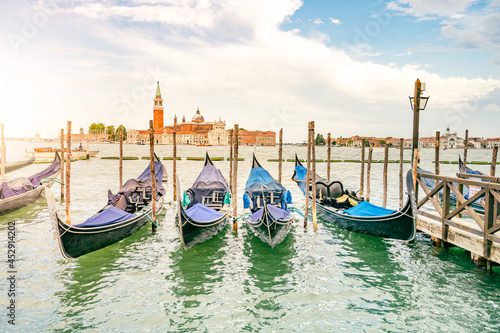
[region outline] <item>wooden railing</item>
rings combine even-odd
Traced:
[[[417,172],[417,182],[425,193],[425,197],[418,201],[417,205],[418,213],[425,216],[441,222],[441,238],[444,242],[448,242],[448,231],[450,226],[475,234],[483,237],[483,257],[489,259],[492,242],[500,243],[500,235],[495,234],[500,228],[499,212],[500,200],[500,178],[482,175],[460,173],[455,177],[449,177],[427,173]],[[457,218],[462,215],[467,215],[478,225],[480,229],[468,227]],[[465,198],[461,190],[464,186],[473,187],[478,191],[468,199]],[[432,204],[437,214],[431,214],[420,209],[425,204],[429,202]],[[434,187],[427,186],[422,178],[433,179],[435,184]],[[452,211],[451,193],[453,193],[456,200]],[[482,180],[472,180],[469,178],[480,179]],[[480,205],[476,204],[480,201]]]

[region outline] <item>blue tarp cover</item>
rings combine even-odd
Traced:
[[[301,165],[299,165],[295,167],[295,170],[296,174],[295,179],[305,181],[307,176],[307,168]],[[300,182],[299,185],[299,187],[305,195],[305,193],[306,183],[304,182]]]
[[[204,166],[201,172],[195,182],[202,181],[208,184],[208,183],[215,182],[217,181],[222,183],[225,184],[226,182],[224,178],[219,171],[214,165],[207,165],[205,166]]]
[[[267,205],[268,210],[275,219],[280,220],[286,219],[290,213],[290,212],[287,211],[279,208],[272,205]]]
[[[163,165],[161,161],[155,161],[154,163],[155,169],[155,173],[156,179],[160,181],[161,182],[163,178],[164,169]],[[151,172],[150,167],[149,165],[137,179],[140,180],[151,178]]]
[[[250,219],[252,222],[256,222],[260,220],[263,214],[264,209],[262,208],[261,208],[255,212],[252,215],[251,213]]]
[[[223,213],[217,211],[211,208],[206,206],[199,203],[186,210],[187,215],[192,219],[198,221],[212,221],[217,219],[223,216]]]
[[[248,179],[246,183],[245,189],[247,189],[251,184],[258,183],[265,185],[274,181],[273,177],[270,175],[268,171],[261,167],[256,167],[251,169],[251,171]]]
[[[100,213],[88,219],[84,222],[74,226],[79,227],[91,227],[102,226],[120,222],[130,219],[135,217],[135,215],[126,212],[113,206],[110,206]]]
[[[383,216],[391,214],[396,212],[397,211],[388,209],[378,206],[372,204],[366,201],[362,201],[357,205],[349,209],[344,211],[344,213],[354,216],[367,216],[365,217],[374,216]]]

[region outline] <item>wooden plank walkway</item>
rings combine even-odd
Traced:
[[[490,252],[490,260],[499,264],[500,264],[500,237],[495,235],[490,235],[488,238],[490,245],[484,243],[483,238],[483,232],[473,220],[468,220],[461,218],[455,218],[451,221],[448,221],[448,227],[447,242],[483,257],[488,248]],[[436,213],[418,210],[417,229],[433,237],[440,239],[443,233],[441,217]]]

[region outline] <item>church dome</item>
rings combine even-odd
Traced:
[[[196,113],[192,118],[192,122],[201,123],[199,122],[204,122],[204,117],[200,114],[199,107]]]

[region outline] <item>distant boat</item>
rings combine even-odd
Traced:
[[[29,159],[21,161],[14,162],[5,164],[5,173],[8,173],[19,169],[32,164],[34,163],[36,158],[34,154],[32,154],[32,155]]]
[[[0,215],[4,215],[29,205],[33,204],[43,197],[44,191],[52,186],[54,178],[60,174],[61,160],[58,153],[54,153],[54,161],[46,168],[44,170],[29,177],[18,177],[12,180],[0,183],[1,187],[0,204]]]
[[[34,153],[36,157],[37,160],[42,159],[48,159],[53,157],[55,152],[61,150],[59,149],[55,149],[51,147],[47,147],[45,148],[34,148],[33,152],[26,152],[26,156],[30,156]],[[71,158],[76,159],[81,158],[85,158],[87,155],[87,151],[84,149],[74,149],[72,150],[71,151]],[[97,150],[90,150],[89,153],[89,157],[94,157],[101,151]],[[66,153],[67,149],[65,149]]]

